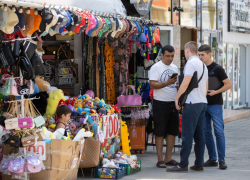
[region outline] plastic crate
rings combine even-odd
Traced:
[[[120,171],[119,168],[114,168],[100,167],[96,167],[95,176],[95,178],[108,179],[119,179],[125,176],[126,176],[126,165],[124,164],[119,164],[119,166],[121,169]],[[107,171],[106,172],[106,173],[103,172]],[[113,173],[110,172],[114,171],[113,172]]]
[[[141,159],[137,159],[138,163],[139,161],[140,167],[140,168],[136,168],[136,169],[131,168],[130,164],[126,164],[126,175],[128,175],[141,171],[141,163]]]

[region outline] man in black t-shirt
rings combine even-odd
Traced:
[[[218,166],[216,149],[212,132],[212,127],[211,123],[213,122],[214,132],[216,137],[216,141],[218,154],[219,168],[222,169],[226,169],[227,167],[225,160],[225,137],[224,132],[223,109],[223,102],[222,93],[228,90],[232,87],[231,83],[222,67],[216,63],[212,61],[211,56],[211,49],[209,45],[202,45],[198,50],[198,55],[201,61],[205,63],[208,69],[209,77],[208,95],[207,96],[208,103],[207,110],[205,116],[205,125],[204,129],[206,141],[206,146],[208,150],[209,158],[204,164],[204,167]]]

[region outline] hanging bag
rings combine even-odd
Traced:
[[[23,51],[22,52],[20,55],[19,64],[21,71],[23,75],[23,78],[27,80],[34,79],[35,77],[35,75],[34,70],[30,61],[28,57],[27,58],[27,54]]]
[[[142,104],[142,100],[141,96],[140,96],[136,94],[134,86],[130,85],[128,85],[126,89],[124,89],[121,95],[121,97],[120,95],[117,99],[118,104],[117,108],[119,108],[119,109],[124,106],[125,106],[141,105]],[[131,88],[133,90],[134,94],[132,95],[124,95],[126,90],[129,88]]]
[[[8,66],[10,66],[14,64],[15,62],[15,60],[13,56],[11,48],[11,44],[9,43],[5,43],[0,50],[0,67],[8,68]]]
[[[9,96],[11,92],[11,79],[9,78],[7,78],[4,87],[3,85],[2,94],[5,96]]]
[[[16,96],[20,96],[20,94],[18,92],[17,88],[17,84],[15,78],[11,78],[11,95]]]
[[[31,59],[31,63],[34,70],[36,76],[38,76],[45,75],[45,71],[46,73],[44,63],[41,57],[35,52],[32,58]]]

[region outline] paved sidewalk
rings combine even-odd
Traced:
[[[169,179],[184,180],[188,179],[193,180],[193,179],[198,180],[198,179],[203,180],[226,180],[230,179],[235,180],[250,180],[250,136],[249,132],[250,126],[250,117],[240,120],[230,122],[225,124],[226,146],[226,162],[228,166],[228,170],[221,170],[217,168],[204,168],[204,172],[197,172],[189,170],[189,173],[174,173],[168,172],[164,169],[156,168],[156,150],[153,150],[153,147],[149,147],[147,152],[144,154],[137,154],[138,158],[142,159],[142,171],[129,176],[122,177],[122,180],[146,180]],[[195,157],[193,150],[190,156],[190,165],[193,165]],[[173,154],[173,158],[179,161],[180,157],[177,149],[176,153]],[[78,180],[95,179],[93,178],[83,178],[79,176]],[[207,150],[205,153],[205,161],[208,159]]]

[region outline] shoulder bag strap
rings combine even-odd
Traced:
[[[217,63],[216,66],[210,71],[209,75],[211,75],[211,73],[215,71],[215,68],[216,70],[219,66]]]
[[[203,72],[199,80],[198,79],[198,84],[200,82],[204,74],[205,66],[203,62]]]

